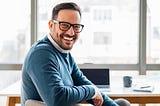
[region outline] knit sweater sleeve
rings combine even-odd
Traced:
[[[91,99],[95,92],[93,86],[89,85],[82,85],[84,84],[76,85],[65,85],[63,81],[61,76],[61,72],[57,70],[60,70],[60,65],[58,62],[57,58],[51,50],[43,48],[44,49],[39,49],[34,51],[30,57],[29,62],[27,63],[31,63],[28,65],[29,74],[40,96],[47,106],[69,106],[76,103],[90,99]]]

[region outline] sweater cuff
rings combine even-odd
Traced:
[[[93,99],[100,93],[99,89],[95,86],[93,84],[94,90],[95,88],[95,93],[92,98]]]

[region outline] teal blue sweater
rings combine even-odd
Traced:
[[[80,70],[72,57],[70,53],[62,53],[57,50],[52,44],[46,36],[45,38],[35,43],[29,51],[24,62],[22,70],[22,79],[21,100],[21,105],[24,106],[25,101],[29,99],[39,100],[45,102],[47,106],[70,106],[79,102],[89,100],[92,98],[95,93],[95,91],[93,87],[91,82],[86,78]],[[107,105],[105,106],[116,106],[116,105],[111,99],[106,96],[103,95],[106,100]]]

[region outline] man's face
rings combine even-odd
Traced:
[[[59,24],[57,24],[52,21],[49,21],[49,25],[50,33],[52,37],[59,46],[65,50],[69,50],[72,49],[73,45],[77,40],[79,35],[79,33],[76,33],[73,29],[73,27],[71,27],[66,31],[61,30],[59,26],[61,25]],[[66,22],[72,24],[80,24],[81,17],[80,16],[79,12],[74,10],[67,9],[59,11],[58,16],[56,20],[60,22]]]

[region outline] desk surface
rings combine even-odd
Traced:
[[[156,77],[148,77],[148,79],[146,80],[147,77],[146,77],[143,76],[139,78],[138,76],[138,81],[139,79],[141,83],[142,82],[146,81],[144,82],[146,82],[150,84],[151,82],[154,87],[154,90],[151,92],[141,92],[133,91],[133,87],[128,88],[124,88],[122,82],[122,78],[118,77],[118,78],[113,77],[111,80],[111,91],[105,92],[103,92],[110,96],[136,96],[134,95],[139,96],[160,96],[160,76]],[[17,82],[11,85],[4,89],[0,90],[0,96],[20,96],[21,82],[22,81],[17,81]],[[144,80],[144,78],[146,79]],[[143,79],[144,81],[143,81],[142,81]],[[112,82],[113,80],[113,84]],[[135,83],[137,83],[136,81]]]
[[[122,80],[122,76],[121,78],[119,77],[115,77],[111,78],[111,91],[107,92],[103,92],[112,98],[117,98],[122,97],[133,98],[135,99],[139,97],[148,98],[156,98],[156,101],[158,101],[154,103],[160,103],[160,85],[158,83],[160,82],[157,80],[160,80],[160,76],[155,77],[141,76],[142,77],[138,77],[138,79],[133,83],[137,83],[141,82],[142,83],[143,81],[148,83],[152,83],[154,85],[154,89],[153,92],[139,92],[133,91],[133,90],[132,86],[131,88],[124,88],[123,85]],[[0,96],[15,97],[19,97],[20,99],[20,95],[21,89],[20,91],[21,86],[19,85],[21,85],[21,81],[19,81],[15,83],[4,89],[0,91]],[[113,80],[113,84],[112,82]],[[133,101],[135,101],[134,99]]]
[[[123,78],[121,77],[113,77],[111,80],[111,91],[109,92],[104,92],[110,96],[140,96],[138,97],[145,96],[160,96],[160,83],[159,85],[160,80],[160,76],[137,76],[139,77],[135,76],[137,77],[133,77],[132,82],[132,86],[136,85],[137,84],[148,84],[154,86],[154,90],[151,92],[141,92],[133,91],[133,87],[127,88],[123,87]]]
[[[21,92],[20,94],[21,90],[20,91],[21,87],[21,81],[18,81],[13,84],[9,86],[4,89],[0,90],[0,96],[20,96]]]

